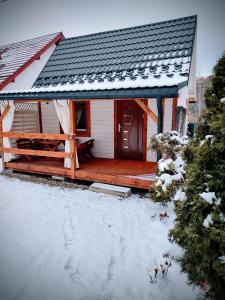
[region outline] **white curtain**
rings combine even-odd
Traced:
[[[54,104],[56,109],[57,115],[64,133],[66,134],[70,134],[70,121],[69,104],[69,100],[54,100]],[[67,168],[70,168],[71,166],[71,159],[69,158],[65,158],[64,162],[64,166]],[[70,153],[70,143],[67,139],[65,142],[65,152]],[[79,164],[77,154],[76,155],[76,168],[79,168]]]
[[[15,106],[13,100],[3,100],[5,101],[0,101],[0,105],[1,115],[6,108],[8,104],[10,108],[10,109],[6,115],[2,123],[3,127],[3,132],[7,132],[11,131],[13,123],[14,117]],[[4,137],[3,140],[3,147],[6,148],[12,148],[12,145],[10,139],[6,137]],[[4,153],[4,161],[7,162],[8,162],[15,158],[15,154],[11,153]]]
[[[76,124],[77,126],[81,118],[82,112],[81,108],[80,110],[78,110],[76,108]]]

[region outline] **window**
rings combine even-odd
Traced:
[[[90,101],[86,100],[87,101],[75,101],[76,123],[76,133],[78,137],[86,136],[90,136],[91,135],[90,124]]]

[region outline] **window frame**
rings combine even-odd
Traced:
[[[91,135],[91,124],[90,107],[90,100],[75,100],[75,111],[76,109],[76,103],[84,103],[85,105],[85,117],[86,125],[85,123],[86,130],[82,130],[76,129],[76,136],[79,137],[90,137]],[[76,110],[75,112],[75,119],[76,117]],[[76,120],[75,121],[76,123]]]

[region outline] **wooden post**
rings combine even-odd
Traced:
[[[70,145],[71,169],[71,179],[75,179],[76,175],[76,157],[77,153],[76,144],[76,129],[75,110],[75,102],[72,100],[70,100],[69,103],[70,121]]]
[[[2,159],[2,163],[3,173],[5,170],[4,155],[4,152],[0,152],[1,154]],[[4,132],[3,131],[2,119],[1,121],[0,119],[0,133]],[[0,137],[0,147],[3,148],[3,137]],[[1,115],[1,109],[0,111],[0,117]]]
[[[177,98],[173,98],[173,102],[172,115],[172,130],[176,130],[176,112],[177,102]]]
[[[157,98],[157,105],[158,115],[157,130],[157,134],[162,133],[163,127],[163,111],[162,98],[163,97],[159,96]],[[157,161],[161,158],[160,155],[160,153],[157,153]]]
[[[8,103],[4,111],[3,110],[2,114],[0,109],[0,133],[4,132],[3,131],[3,121],[10,109],[10,107]],[[0,153],[1,153],[2,158],[2,162],[3,174],[5,170],[4,154],[5,153],[1,151]],[[0,137],[0,145],[2,149],[4,146],[3,141],[3,137]]]

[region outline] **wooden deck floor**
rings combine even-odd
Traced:
[[[156,163],[147,162],[139,161],[123,160],[113,159],[96,158],[86,161],[88,162],[80,162],[80,168],[76,170],[76,179],[101,182],[105,183],[125,186],[138,188],[149,189],[153,183],[153,180],[156,169]],[[39,160],[35,161],[27,162],[22,161],[10,162],[6,164],[7,169],[11,169],[25,172],[45,174],[52,175],[56,175],[68,177],[70,176],[70,170],[63,167],[63,161],[57,161],[53,160],[49,161],[45,160]]]

